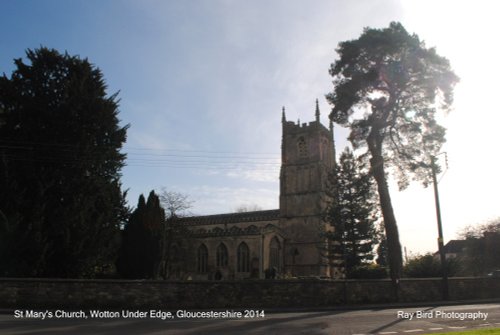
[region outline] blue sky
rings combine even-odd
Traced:
[[[201,0],[183,1],[96,1],[0,0],[0,72],[11,73],[14,58],[23,57],[26,49],[44,46],[88,58],[104,72],[110,94],[119,91],[122,124],[131,124],[125,149],[128,154],[128,165],[123,171],[123,187],[129,189],[129,204],[135,206],[139,194],[163,187],[189,194],[194,201],[193,214],[209,214],[233,211],[237,206],[255,204],[266,209],[278,208],[281,107],[285,105],[289,119],[307,122],[313,119],[315,98],[319,99],[323,121],[326,125],[329,108],[323,96],[333,88],[327,70],[336,57],[335,49],[339,41],[357,38],[365,27],[385,27],[392,21],[400,21],[450,60],[461,81],[456,90],[456,108],[450,115],[442,118],[442,122],[449,128],[447,150],[451,166],[440,183],[446,240],[452,238],[461,227],[500,215],[497,192],[500,187],[498,175],[498,107],[489,100],[496,95],[498,48],[493,44],[499,29],[492,14],[498,11],[491,2],[415,1],[364,0],[358,1],[260,1]],[[395,187],[392,192],[403,244],[412,252],[421,252],[436,249],[436,229],[432,190],[415,185],[400,194]],[[346,144],[347,130],[337,129],[336,140],[338,153]]]

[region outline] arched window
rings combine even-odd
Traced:
[[[270,241],[269,254],[269,267],[279,269],[280,267],[280,256],[281,246],[279,241],[276,236]]]
[[[227,248],[224,243],[220,243],[216,251],[216,263],[218,267],[226,267],[228,264],[228,252]]]
[[[178,262],[180,257],[179,252],[179,247],[177,245],[173,245],[171,249],[170,260],[172,263],[176,263]]]
[[[199,273],[206,273],[207,271],[208,251],[207,247],[203,244],[202,243],[198,249],[197,260],[197,268]]]
[[[300,137],[297,142],[298,154],[299,157],[307,157],[308,153],[307,150],[307,145],[305,140],[304,137]]]
[[[237,272],[249,272],[250,270],[250,261],[249,249],[246,243],[242,242],[239,246],[237,250]]]

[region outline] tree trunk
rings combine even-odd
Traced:
[[[397,298],[397,290],[402,271],[402,251],[399,239],[397,224],[392,205],[384,168],[384,160],[382,154],[382,137],[378,128],[372,128],[367,140],[371,156],[370,162],[373,175],[376,181],[384,223],[386,234],[388,253],[388,261],[390,269],[390,276],[392,280]]]

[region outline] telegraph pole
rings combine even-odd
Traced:
[[[434,189],[435,203],[437,220],[438,228],[438,245],[441,263],[442,271],[442,296],[443,300],[448,300],[448,277],[446,263],[446,257],[444,249],[443,234],[442,226],[440,205],[436,173],[437,168],[436,163],[436,158],[433,156],[431,156],[431,166],[433,183]]]

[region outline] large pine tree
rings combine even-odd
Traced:
[[[10,77],[4,74],[0,79],[0,218],[1,242],[0,276],[34,276],[71,277],[94,276],[108,264],[112,264],[120,225],[128,214],[120,182],[120,170],[124,165],[125,155],[119,151],[126,139],[126,127],[119,126],[117,94],[108,96],[102,72],[87,60],[43,48],[35,50],[27,50],[27,63],[20,59],[15,60],[16,68]]]
[[[458,80],[446,58],[439,56],[434,48],[427,48],[417,35],[408,33],[400,23],[392,22],[388,28],[382,29],[366,28],[358,39],[339,43],[337,51],[340,57],[329,69],[333,78],[334,90],[326,96],[333,107],[330,118],[337,123],[351,129],[349,138],[355,149],[367,147],[370,158],[371,172],[376,182],[386,234],[391,278],[396,292],[402,269],[402,253],[396,219],[392,205],[387,179],[387,172],[391,166],[396,173],[400,188],[404,189],[412,178],[422,181],[425,185],[431,182],[430,173],[432,156],[436,155],[445,139],[445,129],[436,122],[436,112],[440,110],[449,111],[453,101],[453,89]]]
[[[374,200],[374,193],[370,175],[364,170],[362,164],[347,147],[340,157],[339,162],[335,168],[331,180],[331,189],[332,201],[328,209],[326,218],[333,228],[327,235],[329,239],[329,254],[335,265],[340,265],[347,277],[355,267],[365,264],[373,260],[373,249],[376,238],[375,219],[376,206]]]

